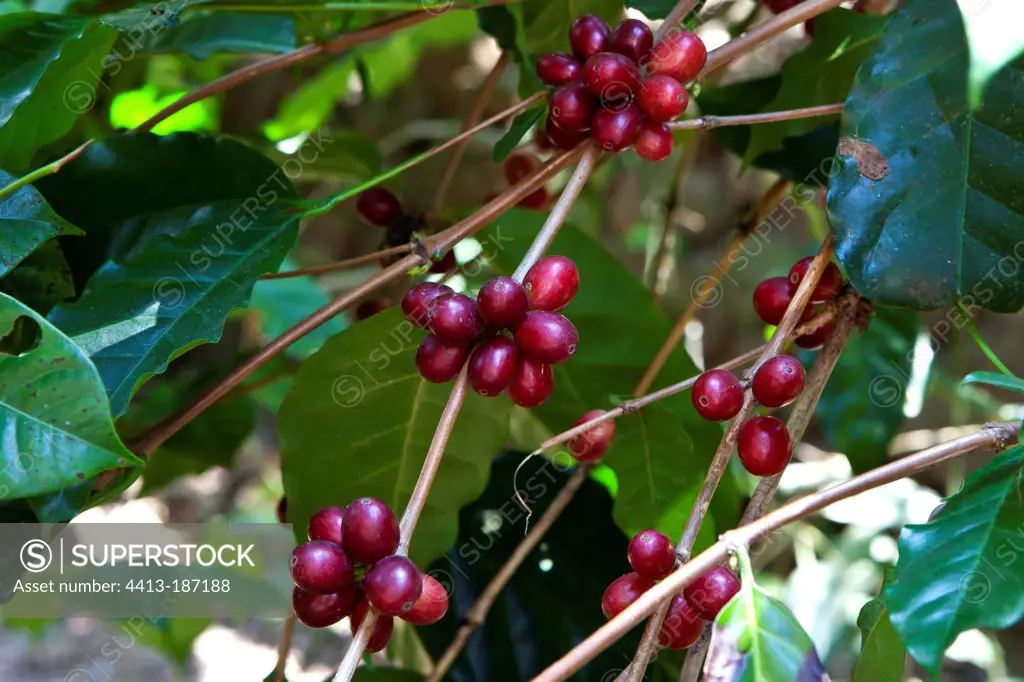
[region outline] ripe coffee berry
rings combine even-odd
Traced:
[[[376,653],[382,651],[387,645],[393,630],[394,621],[392,616],[380,615],[375,624],[365,649],[369,653]],[[368,600],[364,597],[358,601],[353,610],[351,621],[351,629],[353,638],[358,631],[369,609]]]
[[[674,138],[670,129],[663,124],[645,120],[633,142],[633,150],[639,157],[652,161],[661,161],[670,156],[674,142]]]
[[[714,620],[722,609],[740,589],[741,583],[737,576],[724,566],[716,566],[703,574],[692,583],[684,589],[683,595],[691,607],[704,619],[709,621]]]
[[[591,121],[591,134],[603,150],[609,152],[617,152],[627,148],[631,145],[639,133],[643,120],[643,115],[639,107],[634,102],[619,108],[600,108],[593,115]]]
[[[836,297],[842,288],[843,282],[842,273],[834,263],[828,262],[822,275],[811,296],[810,303],[819,303],[828,301]],[[796,262],[791,269],[788,278],[790,294],[795,294],[814,257],[805,257]]]
[[[774,408],[781,407],[790,403],[803,391],[805,380],[805,371],[800,361],[790,355],[779,355],[767,361],[755,372],[752,383],[752,391],[755,398],[763,405]]]
[[[741,426],[737,440],[738,455],[745,468],[749,473],[759,476],[772,476],[782,472],[791,457],[791,440],[787,429],[781,421],[773,417],[757,416],[750,419]]]
[[[472,388],[482,396],[493,397],[502,394],[512,381],[519,362],[520,353],[517,344],[511,339],[505,336],[496,336],[480,343],[473,352],[470,358],[467,373],[468,380]]]
[[[606,46],[608,51],[623,55],[639,65],[645,65],[653,45],[653,34],[650,28],[644,23],[636,19],[625,19],[609,35]]]
[[[433,334],[429,334],[421,343],[417,350],[415,361],[420,375],[426,380],[433,383],[444,383],[452,380],[458,375],[469,356],[469,350],[467,346],[444,343]]]
[[[609,448],[615,433],[615,420],[607,420],[576,436],[568,442],[568,448],[573,457],[580,462],[594,462],[599,460]],[[574,426],[581,425],[605,414],[604,410],[593,410],[587,412],[576,421]]]
[[[696,410],[701,416],[710,421],[726,421],[733,418],[738,413],[742,406],[744,395],[743,386],[731,372],[721,369],[715,369],[704,372],[700,375],[694,385],[691,394],[691,399]]]
[[[347,589],[340,592],[327,594],[316,594],[297,587],[293,590],[292,603],[293,612],[298,620],[308,627],[317,628],[329,627],[352,613],[359,591],[353,586]]]
[[[676,595],[671,603],[664,622],[658,636],[659,643],[668,648],[676,650],[686,649],[695,643],[703,630],[703,621],[698,614],[686,601],[682,595]]]
[[[584,65],[582,71],[582,80],[589,92],[605,101],[618,99],[635,95],[640,87],[641,74],[638,65],[629,58],[615,52],[601,52],[589,58]]]
[[[410,609],[422,593],[422,575],[414,563],[405,556],[392,555],[377,561],[366,575],[362,588],[372,606],[382,614],[391,616],[398,615]]]
[[[645,79],[641,85],[637,100],[640,107],[648,120],[656,122],[668,122],[674,120],[686,110],[689,102],[689,96],[683,84],[670,76],[664,75],[653,75]]]
[[[628,545],[627,554],[629,562],[634,571],[643,578],[653,581],[659,580],[667,576],[673,569],[675,562],[675,548],[672,542],[666,535],[655,530],[644,530],[634,536]]]
[[[532,359],[549,365],[561,363],[569,359],[575,352],[579,342],[577,330],[568,319],[557,313],[541,310],[531,310],[514,331],[515,339],[524,355]]]
[[[389,191],[380,187],[375,187],[364,191],[358,195],[356,208],[361,217],[372,225],[386,227],[398,220],[402,214],[402,207],[400,201]]]
[[[468,345],[477,339],[484,329],[484,324],[474,300],[465,294],[457,293],[443,293],[430,302],[428,309],[428,327],[433,334],[446,343],[460,345]]]
[[[423,574],[423,591],[411,608],[400,615],[401,619],[415,625],[428,625],[438,622],[445,614],[448,608],[449,600],[446,588],[429,574]]]
[[[687,83],[694,79],[704,67],[707,57],[707,50],[702,40],[694,33],[684,30],[672,30],[657,44],[653,47],[647,67],[649,75],[663,74],[674,78],[682,83]]]
[[[610,34],[610,29],[604,21],[593,15],[588,14],[577,17],[573,22],[569,31],[569,37],[571,48],[574,54],[581,62],[585,61],[595,54],[604,51]]]
[[[614,580],[606,589],[602,597],[602,611],[607,619],[613,618],[630,605],[654,584],[650,581],[643,578],[636,573],[628,573]]]
[[[290,574],[296,586],[315,594],[327,594],[341,591],[351,586],[353,582],[353,564],[340,546],[325,541],[311,541],[299,545],[293,550],[289,564]]]
[[[449,251],[442,256],[440,260],[434,261],[428,271],[429,273],[438,274],[444,274],[454,269],[457,265],[457,261],[453,251]]]
[[[398,548],[400,536],[398,523],[392,510],[384,503],[374,498],[364,497],[356,500],[349,504],[345,511],[343,523],[343,546],[346,553],[354,560],[366,564],[372,564],[385,557],[393,554]]]
[[[477,297],[477,305],[481,316],[486,324],[500,328],[511,328],[520,323],[525,316],[530,304],[527,290],[524,285],[509,277],[498,277],[485,283],[481,288]]]
[[[572,81],[556,89],[549,98],[549,121],[556,126],[572,131],[581,131],[590,128],[593,114],[597,105],[597,100],[580,81]]]
[[[537,62],[536,71],[538,77],[544,84],[555,86],[562,85],[578,77],[581,71],[581,65],[572,55],[565,53],[550,53],[541,57]]]
[[[328,506],[320,509],[309,519],[307,530],[308,539],[330,542],[340,546],[343,544],[343,533],[342,528],[344,513],[344,509],[334,506]]]
[[[411,287],[404,296],[401,302],[403,312],[408,320],[420,328],[428,328],[428,314],[430,302],[442,294],[454,292],[450,287],[432,282],[424,282]]]
[[[756,286],[753,295],[753,306],[757,314],[766,324],[777,325],[781,322],[792,299],[788,279],[781,277],[772,277],[764,280]],[[814,315],[808,307],[800,318],[802,323]]]
[[[561,128],[554,124],[549,120],[545,127],[546,137],[550,141],[554,148],[565,150],[574,148],[588,137],[587,132]]]
[[[529,270],[524,278],[523,284],[528,297],[529,307],[534,310],[558,311],[565,307],[575,296],[579,287],[579,272],[574,262],[566,256],[544,256]]]
[[[509,397],[513,403],[519,406],[529,408],[537,406],[546,401],[553,391],[554,383],[552,368],[548,365],[522,356],[512,380],[507,389]]]
[[[796,338],[793,342],[799,347],[806,350],[815,350],[822,347],[836,326],[836,320],[832,319],[815,331]]]
[[[541,187],[525,197],[517,205],[527,210],[540,211],[544,211],[550,204],[551,198],[545,187]]]
[[[540,167],[540,161],[534,156],[526,154],[512,154],[506,161],[504,167],[505,176],[509,185],[514,185],[530,175]]]

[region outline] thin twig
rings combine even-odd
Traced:
[[[483,82],[471,109],[463,122],[462,130],[466,131],[477,123],[490,100],[510,60],[509,53],[503,51],[500,57]],[[455,175],[468,144],[468,137],[454,147],[450,158],[443,171],[432,201],[431,207],[427,212],[428,217],[435,215],[441,210],[445,196]]]
[[[0,188],[0,201],[23,187],[32,183],[42,178],[56,173],[60,170],[67,164],[82,154],[89,145],[92,144],[93,140],[89,140],[84,143],[64,156],[31,172],[20,178],[15,180],[4,187]]]
[[[284,682],[285,678],[285,671],[287,660],[291,647],[294,632],[295,622],[295,617],[290,617],[285,621],[277,649],[277,663],[274,670],[273,677],[273,682]]]
[[[650,268],[646,279],[656,301],[664,294],[675,261],[673,250],[677,233],[675,222],[675,213],[682,201],[688,177],[697,159],[702,135],[698,132],[681,154],[670,182],[664,208],[664,219],[658,245],[652,258]]]
[[[1021,422],[988,424],[977,432],[919,452],[789,503],[755,522],[727,532],[711,547],[678,568],[667,577],[641,595],[638,599],[533,679],[533,682],[562,682],[646,618],[664,601],[679,593],[701,574],[726,559],[732,548],[745,547],[779,529],[813,514],[837,502],[915,474],[934,465],[986,448],[1001,451],[1019,439]]]
[[[708,130],[721,127],[740,126],[836,115],[841,114],[845,105],[841,103],[780,111],[728,116],[703,116],[691,119],[677,121],[665,124],[670,128],[676,130]]]
[[[660,39],[670,30],[676,27],[692,10],[701,0],[680,0],[665,17],[664,21],[655,34],[655,42]]]
[[[409,243],[380,250],[376,252],[332,263],[275,273],[268,273],[261,276],[260,280],[273,280],[325,274],[377,262],[381,259],[396,255],[407,253],[413,248]]]
[[[338,54],[362,44],[380,39],[398,31],[441,16],[442,12],[419,9],[419,10],[388,19],[361,29],[343,34],[325,43],[312,43],[292,51],[250,64],[202,86],[180,98],[155,114],[137,127],[135,131],[148,131],[171,116],[199,101],[232,89],[266,74],[280,71],[318,56]],[[487,6],[504,5],[518,0],[492,0]],[[469,9],[467,5],[456,4],[451,9]]]

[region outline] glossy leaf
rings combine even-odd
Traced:
[[[264,15],[228,12],[216,12],[208,15],[190,15],[173,29],[155,32],[141,50],[150,53],[184,53],[196,59],[207,59],[219,53],[264,53],[277,54],[287,52],[296,47],[295,24],[290,17],[279,15]]]
[[[495,163],[502,163],[521,141],[531,128],[539,123],[544,115],[546,110],[545,106],[538,106],[529,109],[515,117],[509,129],[505,134],[495,145],[493,153],[493,159]]]
[[[915,358],[915,341],[922,327],[918,314],[879,305],[867,331],[855,331],[838,361],[821,397],[815,414],[829,443],[838,451],[847,454],[855,473],[860,473],[884,464],[890,441],[900,430],[905,420],[904,409]],[[808,368],[816,353],[802,352]]]
[[[4,475],[0,481],[0,499],[11,500],[42,495],[68,488],[110,468],[141,466],[141,462],[124,447],[114,430],[106,396],[96,370],[86,355],[67,337],[43,318],[13,298],[0,293],[0,336],[6,336],[14,327],[17,320],[26,318],[38,325],[40,338],[36,344],[17,355],[0,353],[0,429],[5,435],[0,452]]]
[[[0,279],[12,270],[26,257],[53,237],[66,234],[71,235],[82,233],[54,212],[35,188],[30,185],[19,189],[0,201]],[[18,179],[0,170],[0,188],[6,187]]]
[[[302,366],[278,414],[284,486],[298,538],[304,535],[306,520],[317,509],[328,504],[345,505],[358,497],[371,496],[386,501],[399,515],[409,500],[452,384],[432,384],[420,378],[413,358],[424,333],[406,321],[397,307],[371,317],[332,338]],[[484,398],[468,392],[416,530],[410,556],[421,566],[448,552],[458,533],[457,510],[480,494],[486,484],[490,459],[506,440],[511,403],[505,398]]]
[[[276,270],[296,238],[299,216],[293,209],[296,193],[282,171],[260,155],[235,142],[184,133],[163,138],[148,134],[126,136],[92,146],[43,188],[53,202],[66,204],[76,223],[86,228],[87,249],[106,249],[108,260],[90,278],[80,299],[52,310],[49,318],[87,352],[99,370],[110,395],[113,414],[123,414],[134,391],[149,377],[163,372],[171,360],[197,344],[218,341],[226,317],[233,308],[245,305],[259,274]],[[76,252],[80,268],[87,268],[93,252]],[[93,191],[86,205],[71,203]]]
[[[620,20],[623,9],[622,0],[525,0],[509,8],[521,23],[527,52],[532,57],[531,63],[538,57],[549,52],[564,52],[569,51],[568,31],[573,20],[584,14],[595,14],[613,26]]]
[[[981,307],[1000,312],[1013,312],[1024,306],[1024,279],[1021,275],[1021,239],[1024,235],[1024,197],[1018,190],[1017,179],[1024,175],[1024,118],[1015,114],[1024,104],[1024,75],[1019,64],[1010,65],[990,81],[982,108],[972,112],[968,100],[968,55],[960,14],[954,2],[908,0],[887,24],[874,55],[864,62],[846,105],[838,154],[838,174],[831,179],[828,204],[837,242],[837,253],[857,290],[878,303],[930,310],[957,301],[967,307]]]
[[[648,18],[653,20],[660,19],[664,19],[673,8],[677,4],[675,0],[627,0],[626,5],[641,12]]]
[[[40,147],[56,140],[68,132],[79,115],[91,109],[95,103],[97,80],[103,72],[102,64],[115,38],[116,32],[91,20],[34,13],[0,14],[0,167],[17,172],[25,170]]]
[[[906,655],[906,650],[898,634],[893,627],[887,610],[880,598],[870,601],[861,609],[857,622],[862,636],[860,656],[854,668],[852,682],[902,682]]]
[[[590,409],[609,409],[617,404],[616,396],[628,396],[671,329],[668,319],[655,307],[648,290],[599,243],[568,225],[559,232],[548,253],[570,255],[580,271],[580,291],[563,312],[579,330],[580,344],[569,362],[555,366],[555,391],[550,400],[531,412],[553,433],[564,431]],[[683,526],[721,435],[720,427],[698,417],[686,392],[616,420],[616,438],[602,462],[615,470],[619,485],[614,514],[617,523],[628,534],[654,526],[675,537]],[[517,266],[545,216],[516,209],[504,215],[497,224],[480,233],[485,256],[499,274],[509,274]],[[730,527],[737,518],[739,502],[734,480],[727,476],[715,497],[712,509],[716,528]],[[682,348],[671,356],[654,388],[685,380],[699,372]],[[705,526],[706,539],[712,538],[710,520]]]
[[[1007,628],[1024,616],[1024,566],[1019,561],[1020,530],[1024,525],[1024,499],[1020,494],[1024,461],[1024,447],[1018,446],[1004,453],[968,477],[960,491],[949,498],[927,524],[905,526],[899,538],[899,556],[894,581],[884,592],[883,600],[889,611],[892,624],[911,654],[934,679],[938,678],[944,651],[960,633],[973,628]]]
[[[1012,0],[986,0],[982,3],[960,0],[959,5],[965,27],[970,53],[970,99],[972,108],[978,108],[981,104],[985,88],[990,79],[1024,50],[1024,40],[1018,30],[1020,7]]]
[[[761,111],[768,112],[839,103],[845,100],[859,65],[869,55],[887,18],[857,13],[843,9],[836,9],[815,18],[816,36],[805,49],[786,60],[781,69],[781,87],[774,97]],[[752,126],[749,146],[744,157],[747,164],[766,153],[782,149],[785,138],[798,137],[821,127],[831,127],[838,120],[837,116],[800,119]]]
[[[76,293],[71,272],[60,245],[57,241],[48,241],[34,251],[0,281],[0,290],[12,296],[42,315],[46,315],[56,304],[73,298]]]
[[[1000,373],[980,371],[969,374],[962,380],[961,385],[980,384],[987,385],[1019,393],[1024,393],[1024,380],[1017,377],[1009,377]]]
[[[445,678],[451,682],[526,682],[605,622],[600,606],[603,592],[613,580],[630,570],[626,555],[628,539],[611,519],[612,499],[601,484],[587,479],[536,549],[524,561],[498,596],[482,627],[475,632]],[[507,560],[523,537],[526,515],[510,495],[510,482],[525,453],[504,452],[495,459],[486,491],[459,512],[459,539],[452,551],[426,568],[449,592],[449,612],[437,625],[417,629],[428,652],[436,659],[445,651],[468,609]],[[534,524],[559,492],[571,474],[556,463],[535,457],[526,462],[518,474],[520,488],[532,507]],[[634,653],[641,632],[638,628],[601,653],[597,658],[572,678],[580,682],[599,682],[614,679]],[[667,651],[659,653],[659,659],[674,660],[677,666],[671,682],[677,681],[679,657]]]

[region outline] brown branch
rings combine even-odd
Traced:
[[[664,218],[658,246],[651,260],[650,270],[646,279],[656,301],[663,295],[675,260],[672,251],[676,238],[674,214],[682,202],[682,198],[687,180],[697,159],[702,136],[698,132],[680,156],[675,168],[664,207]]]
[[[60,158],[35,170],[28,173],[22,177],[17,179],[0,189],[0,201],[23,187],[32,183],[44,177],[57,173],[66,165],[78,157],[92,144],[93,140],[87,140],[86,142]]]
[[[290,651],[294,632],[295,622],[295,617],[290,617],[285,621],[277,649],[277,662],[273,674],[273,682],[285,682],[285,671],[288,655]]]
[[[345,33],[325,43],[309,44],[292,51],[250,64],[202,86],[175,101],[138,126],[134,131],[148,131],[164,120],[193,104],[214,95],[227,91],[264,75],[280,71],[318,56],[338,54],[362,44],[380,39],[400,30],[413,26],[439,16],[444,13],[422,9],[394,17],[352,32]],[[504,5],[518,0],[493,0],[487,6]],[[470,9],[468,5],[456,4],[451,9]]]
[[[740,126],[836,115],[841,114],[845,105],[840,103],[789,110],[730,116],[703,116],[691,119],[677,121],[665,124],[670,128],[676,130],[708,130],[721,127]]]
[[[696,6],[700,0],[680,0],[666,16],[663,23],[658,29],[655,35],[655,42],[660,39],[670,30],[676,27],[691,11]]]
[[[726,559],[733,548],[745,547],[777,530],[822,510],[837,502],[917,473],[930,467],[984,448],[1000,451],[1019,440],[1020,422],[988,424],[979,431],[922,451],[789,503],[755,522],[727,532],[711,547],[681,566],[642,595],[633,603],[532,680],[535,682],[562,682],[646,618],[664,601],[677,594],[704,572]]]
[[[276,273],[268,273],[261,276],[259,280],[273,280],[325,274],[375,262],[393,255],[399,255],[409,252],[413,247],[409,244],[405,244],[380,250],[376,252],[344,260],[326,264]]]
[[[800,4],[775,16],[722,46],[710,52],[705,66],[698,80],[703,80],[707,75],[789,29],[842,4],[843,0],[806,0]]]
[[[482,84],[476,99],[462,126],[463,132],[470,128],[478,122],[486,106],[490,101],[497,86],[510,60],[508,52],[502,52],[500,57]],[[435,215],[440,211],[446,194],[457,170],[468,144],[468,137],[454,148],[436,189],[430,208],[427,212],[427,217]]]

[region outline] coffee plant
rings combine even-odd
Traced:
[[[201,488],[207,505],[182,517],[291,524],[292,619],[273,622],[278,664],[258,675],[281,682],[310,664],[329,665],[334,681],[741,681],[988,679],[1024,671],[1011,655],[1024,609],[1021,406],[1024,381],[1001,359],[1018,348],[1024,281],[1024,19],[1018,0],[450,0],[322,2],[6,0],[0,13],[0,523],[54,523]],[[142,642],[181,664],[212,621],[164,618]],[[51,631],[47,620],[5,618],[0,637]],[[927,401],[943,418],[906,429]],[[970,648],[981,678],[957,672]]]

